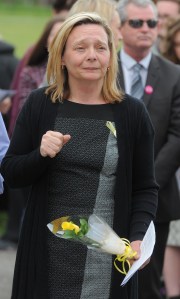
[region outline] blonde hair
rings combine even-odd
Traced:
[[[68,16],[70,16],[77,13],[84,12],[94,12],[96,13],[106,20],[109,25],[112,21],[114,16],[114,14],[117,9],[117,2],[116,2],[112,0],[79,0],[75,2],[75,3],[71,8],[68,13]]]
[[[175,49],[174,41],[176,36],[176,34],[180,32],[180,16],[173,18],[169,18],[168,22],[166,25],[166,31],[167,31],[164,42],[164,49],[161,54],[162,54],[169,60],[175,63],[176,64],[180,64],[180,60],[177,55]]]
[[[95,24],[99,25],[103,27],[107,35],[108,39],[108,44],[110,51],[110,65],[104,79],[102,90],[102,94],[106,102],[112,103],[116,101],[121,101],[122,97],[122,93],[117,86],[117,76],[118,70],[117,53],[114,44],[111,30],[104,19],[103,19],[98,15],[94,13],[79,13],[72,16],[66,19],[52,43],[49,49],[49,57],[47,67],[47,78],[49,86],[46,90],[45,94],[51,94],[51,98],[52,102],[63,101],[63,99],[67,99],[70,93],[68,81],[68,73],[67,69],[62,67],[62,57],[65,49],[66,43],[70,34],[74,27],[79,26],[83,24]]]

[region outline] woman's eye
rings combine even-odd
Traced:
[[[84,47],[77,47],[76,50],[83,51],[84,49]]]
[[[106,50],[106,47],[104,46],[99,46],[98,49],[101,50]]]

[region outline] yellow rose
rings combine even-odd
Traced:
[[[61,226],[63,230],[74,230],[76,234],[80,231],[80,230],[79,226],[71,222],[63,222]]]

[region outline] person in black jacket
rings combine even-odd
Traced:
[[[132,262],[139,258],[141,242],[148,228],[150,222],[154,220],[156,212],[158,187],[154,175],[154,131],[147,111],[144,105],[137,100],[122,93],[116,83],[118,67],[116,51],[111,30],[107,23],[95,13],[80,13],[67,18],[50,46],[47,73],[48,87],[40,88],[31,92],[19,115],[8,151],[2,162],[2,174],[8,185],[14,188],[32,185],[23,222],[18,248],[12,295],[12,299],[62,298],[77,299],[81,298],[116,299],[137,299],[137,275],[133,275],[130,282],[122,288],[120,284],[124,276],[115,269],[113,262],[113,256],[92,250],[77,242],[71,242],[57,238],[47,229],[47,224],[53,220],[66,215],[89,215],[93,213],[103,218],[115,231],[118,235],[129,239],[132,247],[137,253]],[[111,124],[111,129],[107,125],[108,120]]]
[[[136,95],[132,88],[133,84],[134,74],[133,68],[138,64],[140,67],[139,80],[141,84],[141,97],[139,97],[139,101],[144,103],[148,111],[155,130],[155,173],[157,182],[160,187],[157,213],[155,222],[156,234],[156,245],[149,265],[139,272],[139,299],[159,299],[163,296],[160,291],[161,285],[161,279],[164,255],[169,229],[169,224],[171,220],[179,219],[180,215],[180,204],[178,187],[175,174],[180,164],[180,67],[157,55],[152,53],[152,47],[157,37],[158,16],[156,7],[151,0],[120,0],[118,6],[122,24],[121,29],[121,33],[123,37],[123,47],[119,54],[119,81],[121,86],[127,94]]]
[[[13,77],[14,74],[19,61],[14,54],[14,50],[15,50],[13,45],[9,44],[2,40],[0,40],[0,84],[0,88],[3,89],[10,89],[10,87]],[[7,130],[8,128],[9,121],[8,118],[8,114],[4,114],[3,117]],[[9,101],[9,107],[10,109],[11,102],[10,98]]]
[[[0,89],[4,89],[6,90],[10,89],[11,82],[17,66],[18,64],[18,60],[14,54],[14,49],[13,45],[9,44],[6,42],[2,40],[0,40]],[[12,98],[8,97],[2,102],[1,103],[1,110],[3,119],[7,130],[8,130],[9,124],[9,110],[11,106],[11,99]],[[8,209],[7,189],[5,185],[5,189],[4,194],[0,195],[0,207],[1,211],[2,209],[4,210]],[[1,247],[1,239],[0,241],[0,249]],[[4,249],[4,244],[3,247]]]
[[[14,54],[14,47],[10,44],[7,43],[2,40],[0,40],[0,66],[1,64],[0,71],[0,88],[3,89],[9,89],[15,71],[18,63],[18,60]]]

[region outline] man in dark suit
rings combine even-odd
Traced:
[[[161,278],[165,248],[169,229],[169,224],[171,220],[180,218],[180,202],[175,174],[180,164],[180,68],[166,60],[153,54],[151,50],[157,36],[157,12],[155,4],[150,0],[119,0],[118,9],[122,23],[121,32],[123,39],[123,46],[119,54],[119,66],[120,70],[119,79],[120,85],[125,92],[134,95],[139,90],[139,98],[145,103],[155,129],[155,171],[157,181],[160,187],[159,196],[159,201],[155,225],[156,231],[156,243],[153,255],[148,266],[139,271],[139,299],[157,299],[161,298],[160,289]],[[133,69],[137,62],[139,67],[139,78],[140,84],[136,83],[135,91],[133,93],[133,82],[135,77]],[[141,162],[146,164],[146,161]]]

